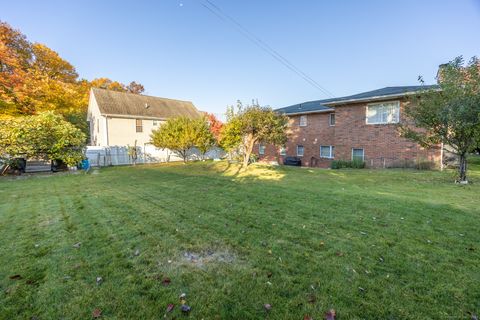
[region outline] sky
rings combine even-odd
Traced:
[[[461,55],[468,59],[475,55],[480,57],[480,0],[408,0],[402,1],[308,0],[236,0],[80,1],[22,1],[0,0],[0,19],[26,34],[29,40],[47,45],[76,67],[81,77],[91,80],[100,77],[107,77],[125,83],[136,81],[143,84],[148,95],[191,101],[201,110],[221,114],[238,100],[248,105],[255,98],[260,104],[277,108],[312,100],[349,95],[388,86],[418,85],[418,76],[422,74],[427,84],[435,83],[435,76],[439,65]],[[321,88],[314,86],[256,45],[252,38],[258,39],[316,82]],[[213,3],[223,13],[217,13]],[[225,14],[238,23],[234,24]]]

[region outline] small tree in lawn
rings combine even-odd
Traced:
[[[424,91],[421,95],[412,99],[412,103],[406,107],[405,113],[412,126],[425,129],[421,131],[407,124],[400,127],[403,135],[419,143],[423,146],[428,147],[441,143],[448,145],[459,158],[458,180],[463,183],[467,183],[467,155],[480,146],[480,64],[478,59],[474,57],[465,67],[463,57],[458,57],[442,67],[439,73],[439,82],[440,90],[433,89]]]
[[[153,145],[158,148],[169,149],[183,159],[184,163],[186,163],[188,159],[188,152],[196,143],[195,126],[192,124],[192,120],[186,117],[178,117],[174,118],[170,118],[156,130],[152,131],[151,137]]]
[[[275,112],[270,108],[257,105],[248,106],[244,108],[239,104],[238,112],[229,116],[229,120],[222,131],[222,136],[221,145],[230,150],[240,145],[243,155],[243,160],[242,167],[247,168],[255,144],[260,142],[264,143],[268,143],[276,145],[282,145],[286,142],[287,138],[286,134],[287,120],[286,116]]]
[[[135,140],[134,145],[133,147],[129,146],[126,147],[129,149],[127,149],[129,157],[132,159],[133,166],[134,165],[135,167],[138,157],[137,140]]]
[[[0,126],[0,157],[5,158],[7,162],[16,157],[28,158],[35,157],[40,157],[52,160],[60,160],[70,166],[76,166],[84,157],[84,148],[86,140],[86,136],[82,131],[66,120],[61,116],[50,111],[31,116],[27,116],[8,119],[1,121]]]
[[[217,118],[214,114],[209,114],[211,113],[207,114],[207,118],[209,125],[210,130],[214,136],[215,139],[217,143],[218,143],[220,139],[220,135],[224,124],[223,123],[223,122],[218,119]]]
[[[200,118],[202,119],[191,120],[192,124],[194,128],[194,133],[195,147],[200,151],[202,160],[204,160],[206,153],[216,144],[216,140],[210,126],[207,118]]]

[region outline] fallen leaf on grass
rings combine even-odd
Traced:
[[[313,318],[311,316],[307,315],[305,315],[303,319],[306,320],[313,320]]]
[[[97,308],[93,310],[92,315],[93,318],[97,318],[101,317],[102,313],[102,310],[98,308]]]
[[[168,304],[167,309],[166,307],[166,311],[167,313],[172,312],[175,306],[174,304]]]
[[[336,318],[336,311],[334,309],[330,309],[330,310],[326,312],[325,316],[325,320],[335,320]]]
[[[272,309],[272,305],[270,304],[264,304],[264,308],[267,312],[271,310]]]
[[[139,248],[138,250],[137,248],[134,253],[134,256],[139,256],[140,252]]]
[[[309,294],[307,301],[310,303],[315,303],[316,301],[316,296],[312,294],[310,296]]]
[[[171,281],[171,279],[167,277],[166,277],[162,280],[162,284],[165,286],[166,286],[170,285]]]
[[[270,278],[272,277],[273,273],[271,272],[267,272],[267,277]]]
[[[73,247],[76,248],[80,248],[81,244],[81,242],[78,242],[74,244]]]
[[[21,280],[22,278],[22,276],[18,274],[16,274],[9,277],[9,278],[13,280]]]

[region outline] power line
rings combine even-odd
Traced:
[[[210,0],[205,0],[201,5],[208,10],[213,14],[226,23],[230,23],[243,35],[253,43],[271,56],[283,65],[299,76],[311,85],[320,91],[327,96],[334,97],[332,93],[326,89],[287,59],[258,37],[247,29],[232,17],[226,13],[219,7]]]

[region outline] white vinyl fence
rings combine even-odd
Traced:
[[[87,146],[86,154],[91,166],[129,165],[134,163],[128,152],[128,147],[124,146],[111,146],[107,147],[95,146]],[[173,152],[167,149],[159,149],[150,145],[146,145],[142,147],[137,147],[137,164],[153,163],[157,163],[175,161],[183,161],[180,157],[176,156]],[[224,157],[225,153],[221,148],[213,148],[205,154],[205,159],[215,159]],[[201,153],[196,149],[194,148],[190,150],[188,160],[197,160],[201,159]]]

